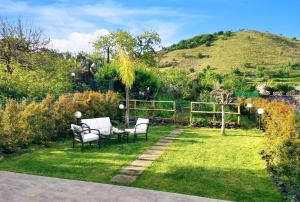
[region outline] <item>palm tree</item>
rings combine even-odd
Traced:
[[[118,52],[119,56],[118,60],[119,66],[119,71],[121,78],[122,83],[125,85],[125,92],[126,108],[125,119],[125,123],[128,127],[129,123],[129,92],[135,80],[135,62],[131,59],[129,57],[125,51],[122,48],[118,47]]]

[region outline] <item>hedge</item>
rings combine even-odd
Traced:
[[[56,141],[67,137],[69,133],[70,124],[75,122],[74,114],[77,110],[82,112],[84,118],[101,117],[109,116],[113,119],[120,117],[118,106],[120,100],[118,94],[110,91],[104,94],[96,92],[87,91],[83,93],[78,93],[61,96],[57,99],[49,95],[40,102],[30,102],[32,103],[19,102],[12,100],[8,100],[4,109],[0,109],[0,146],[3,153],[11,153],[21,149],[27,148],[30,144],[49,145],[52,141]]]
[[[262,117],[263,125],[265,129],[265,145],[264,158],[266,159],[269,169],[276,180],[278,186],[284,194],[290,198],[296,198],[300,199],[300,152],[299,125],[299,121],[297,117],[296,108],[294,105],[288,105],[281,101],[270,101],[263,99],[258,99],[253,101],[253,104],[256,109],[260,107],[264,108],[265,112]]]

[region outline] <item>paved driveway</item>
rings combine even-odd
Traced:
[[[61,201],[68,202],[66,201],[101,202],[174,202],[214,202],[220,200],[216,200],[205,198],[180,194],[156,191],[120,186],[105,184],[62,179],[41,176],[37,176],[3,171],[0,171],[0,201],[3,202],[9,201],[18,202],[32,202],[39,201],[48,202]]]

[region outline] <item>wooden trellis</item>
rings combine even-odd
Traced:
[[[191,102],[190,109],[190,125],[192,125],[193,115],[194,114],[212,114],[213,116],[213,121],[215,121],[216,117],[217,114],[221,114],[223,112],[219,111],[216,111],[216,106],[221,104],[213,102]],[[237,123],[240,127],[241,117],[240,104],[238,103],[230,103],[226,105],[230,105],[237,106],[237,112],[226,112],[225,110],[225,114],[230,114],[237,115],[238,119],[237,118]],[[213,110],[211,111],[203,111],[195,110],[193,109],[195,105],[212,105]]]

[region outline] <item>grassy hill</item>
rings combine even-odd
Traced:
[[[194,48],[174,50],[169,51],[167,50],[161,52],[158,58],[159,64],[161,67],[192,68],[199,70],[205,68],[209,65],[213,69],[223,72],[227,72],[235,68],[243,68],[254,69],[258,67],[263,67],[272,69],[275,68],[280,68],[293,65],[299,70],[300,58],[300,41],[268,33],[264,33],[255,31],[238,31],[240,32],[235,32],[229,37],[225,37],[219,36],[210,46],[202,45]]]

